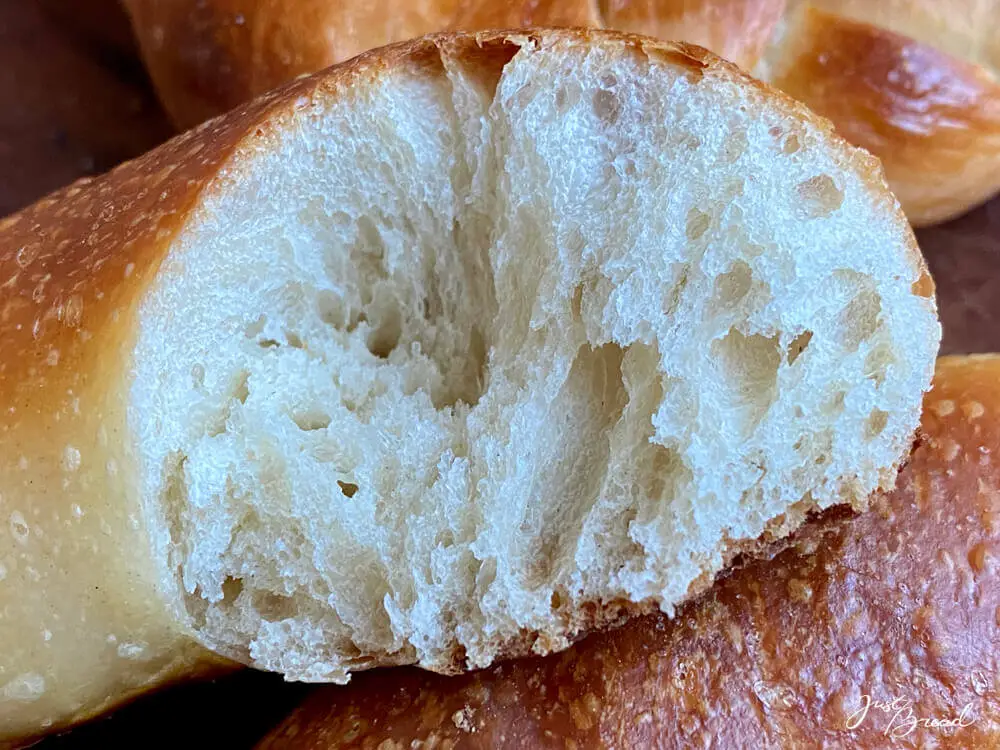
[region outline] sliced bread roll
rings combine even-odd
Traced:
[[[853,514],[838,508],[805,525],[779,555],[739,566],[670,620],[661,615],[638,618],[619,630],[593,635],[560,655],[520,660],[451,679],[408,669],[359,676],[350,686],[319,689],[259,746],[259,750],[336,750],[340,748],[460,748],[464,750],[600,748],[840,748],[852,750],[899,748],[994,748],[1000,746],[1000,587],[996,573],[1000,533],[1000,473],[993,458],[1000,450],[1000,355],[940,358],[932,391],[927,395],[918,440],[892,492],[876,495],[868,513]]]
[[[484,666],[504,656],[561,649],[584,632],[633,612],[672,608],[706,586],[731,557],[760,538],[786,535],[813,509],[864,499],[892,482],[918,421],[940,334],[930,283],[910,230],[873,159],[835,136],[826,122],[700,49],[606,32],[540,31],[436,36],[371,53],[271,94],[93,182],[59,193],[0,226],[1,454],[0,491],[14,531],[0,542],[7,578],[0,592],[0,642],[13,657],[2,677],[31,675],[17,696],[56,715],[133,668],[161,680],[179,647],[164,634],[187,634],[215,653],[300,680],[345,681],[353,670],[411,662],[443,673]],[[87,642],[136,642],[135,627],[154,633],[141,657],[160,668],[99,664],[86,674]],[[44,627],[61,653],[33,644]]]

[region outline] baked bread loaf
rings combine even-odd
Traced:
[[[844,137],[881,158],[891,186],[912,223],[925,226],[959,214],[1000,191],[1000,42],[995,30],[1000,18],[1000,0],[961,0],[944,4],[926,0],[607,0],[554,0],[504,3],[493,0],[382,0],[375,2],[316,0],[124,0],[161,98],[179,125],[191,126],[294,77],[346,59],[366,49],[436,31],[499,28],[533,25],[600,26],[703,45],[795,97],[832,121]]]
[[[736,552],[793,530],[811,510],[845,502],[863,505],[874,488],[891,486],[915,428],[940,336],[931,285],[909,228],[872,157],[839,139],[824,120],[700,49],[607,32],[539,32],[436,36],[376,51],[266,96],[96,180],[67,189],[0,224],[0,395],[2,407],[0,490],[10,533],[0,538],[3,675],[0,724],[8,734],[63,719],[201,661],[175,645],[184,636],[227,658],[309,681],[346,681],[351,671],[412,662],[442,673],[487,666],[500,657],[562,649],[584,632],[638,612],[672,607],[706,587]]]
[[[360,676],[346,688],[321,688],[260,745],[261,750],[402,747],[516,748],[616,747],[849,748],[996,747],[1000,738],[1000,586],[996,573],[1000,534],[1000,476],[995,459],[1000,450],[1000,357],[942,358],[923,414],[922,433],[894,492],[878,496],[869,512],[855,516],[838,508],[807,524],[780,555],[739,567],[697,600],[682,607],[674,621],[660,614],[637,619],[620,630],[593,635],[559,656],[521,660],[454,679],[409,669]],[[953,723],[927,727],[931,719]]]

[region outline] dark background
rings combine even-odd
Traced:
[[[126,21],[113,0],[87,3],[86,15],[82,15],[76,0],[0,0],[0,217],[81,176],[100,173],[167,140],[172,131],[137,60]],[[177,687],[133,703],[110,716],[38,744],[39,750],[77,750],[83,748],[194,747],[249,748],[309,692],[310,686],[284,683],[279,676],[245,671],[215,681]],[[936,283],[943,330],[942,354],[1000,351],[1000,230],[1000,198],[955,221],[917,232]]]

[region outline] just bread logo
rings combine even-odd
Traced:
[[[911,698],[900,696],[890,696],[883,698],[876,698],[868,694],[862,694],[858,709],[848,716],[844,726],[849,730],[858,729],[864,725],[874,723],[884,735],[893,739],[908,737],[920,728],[951,734],[973,725],[976,720],[973,703],[967,703],[957,712],[944,715],[920,712],[920,708]]]

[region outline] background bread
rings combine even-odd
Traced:
[[[208,3],[167,0],[127,5],[149,69],[171,115],[179,126],[186,129],[298,76],[311,73],[374,48],[438,31],[499,29],[532,26],[597,26],[596,17],[591,0],[516,0],[512,2],[439,2],[424,0],[402,3],[384,0],[360,4],[314,0],[289,3],[284,0],[214,0]]]
[[[621,629],[592,636],[560,655],[522,660],[456,678],[443,678],[409,669],[359,676],[351,686],[319,689],[261,745],[261,750],[408,747],[420,741],[436,747],[694,747],[712,743],[727,747],[994,747],[1000,736],[1000,592],[996,572],[1000,538],[1000,477],[995,459],[1000,447],[1000,356],[940,359],[932,391],[927,395],[920,438],[893,492],[879,497],[868,512],[855,516],[838,508],[811,522],[773,559],[744,564],[718,582],[704,597],[683,607],[674,621],[658,614],[634,621]],[[964,728],[911,728],[905,708],[899,716],[871,707],[867,715],[856,714],[867,695],[879,701],[910,701],[914,718],[963,719]]]
[[[376,52],[274,93],[101,178],[70,187],[0,224],[2,394],[7,415],[0,448],[18,460],[0,465],[0,480],[10,533],[2,542],[5,663],[0,718],[7,737],[23,736],[85,715],[172,677],[217,666],[188,636],[226,655],[302,678],[337,679],[358,668],[407,660],[448,671],[529,649],[546,652],[630,607],[670,606],[707,585],[727,557],[763,532],[785,534],[812,507],[866,499],[869,489],[891,480],[915,422],[940,332],[919,253],[871,158],[849,148],[805,110],[699,50],[607,33],[540,32],[530,36],[442,36]],[[377,506],[385,465],[425,446],[436,423],[496,402],[504,382],[526,383],[525,412],[507,426],[484,414],[485,441],[510,428],[511,440],[486,452],[522,467],[541,460],[534,484],[585,475],[543,463],[550,451],[607,445],[612,459],[633,418],[659,429],[697,404],[707,417],[683,426],[699,439],[691,449],[678,434],[668,461],[643,465],[651,437],[643,434],[612,476],[648,469],[660,480],[680,464],[705,488],[672,494],[636,478],[608,523],[635,501],[637,539],[620,554],[673,549],[678,558],[637,558],[645,568],[605,566],[615,528],[602,526],[600,551],[584,543],[614,493],[598,494],[591,508],[559,505],[579,492],[497,492],[469,505],[489,519],[476,543],[501,547],[481,598],[438,599],[432,586],[410,601],[363,587],[384,568],[396,583],[428,563],[420,554],[394,559],[399,542],[450,547],[433,519],[450,501],[423,508],[424,491]],[[358,413],[383,420],[381,396],[406,429],[377,422],[376,435],[402,441],[387,451],[374,444],[346,470],[335,453],[366,441],[366,430],[325,400],[332,369]],[[477,351],[466,300],[498,309],[481,324],[489,368],[480,376],[460,357],[434,358],[442,346]],[[552,524],[554,541],[580,543],[575,557],[535,556],[532,523],[555,507],[568,512]],[[659,364],[643,340],[669,355],[678,409],[653,418]],[[565,431],[518,438],[522,423],[532,429],[535,393],[571,423]],[[332,500],[297,481],[337,483],[336,506],[285,510],[287,501]],[[435,208],[429,213],[358,189],[396,189]],[[209,489],[246,481],[227,467],[252,473],[261,498]],[[556,185],[587,179],[571,197],[538,189],[539,163]],[[320,563],[290,546],[301,532],[313,546],[336,542]],[[236,462],[204,460],[239,439],[253,444]],[[594,254],[595,269],[621,280],[579,279],[579,259]],[[307,452],[338,469],[282,469]],[[614,431],[590,433],[611,405],[622,409]],[[678,275],[666,300],[661,264],[675,253]],[[373,527],[390,545],[365,542],[370,505],[382,516]],[[317,311],[347,355],[309,327]],[[471,283],[491,277],[493,289],[471,291],[451,275],[468,270]],[[476,253],[491,244],[491,275],[475,272]],[[465,451],[476,459],[480,428],[470,418]],[[522,307],[531,284],[540,285],[535,310]],[[431,462],[458,498],[450,467]],[[438,338],[420,338],[434,309]],[[672,150],[637,137],[682,139]],[[470,629],[437,627],[442,612]],[[381,96],[396,108],[392,119],[379,117]],[[519,208],[483,234],[508,203]],[[512,481],[502,468],[483,473],[491,481]],[[418,263],[398,252],[431,247]],[[684,163],[642,163],[674,152]],[[525,360],[506,337],[525,337]],[[643,234],[651,216],[671,223]],[[311,352],[327,356],[322,368],[302,357]],[[757,467],[744,493],[745,461]],[[341,221],[358,200],[366,213]]]
[[[0,217],[21,208],[51,191],[82,176],[103,172],[120,162],[144,152],[166,139],[173,132],[149,87],[142,66],[136,57],[109,52],[105,46],[82,36],[44,14],[35,0],[8,0],[0,5],[0,177]],[[128,22],[120,9],[113,5],[120,21]],[[68,7],[77,3],[59,3]]]
[[[318,0],[125,0],[161,97],[178,124],[188,127],[289,79],[348,58],[365,49],[435,31],[454,29],[470,30],[535,25],[577,25],[600,26],[704,45],[799,99],[832,120],[844,137],[880,157],[892,187],[914,225],[928,225],[957,215],[996,193],[1000,186],[1000,43],[993,32],[1000,17],[998,0],[961,0],[944,4],[928,0],[893,0],[889,2],[826,0],[572,0],[500,3],[489,0],[385,0],[361,3]]]

